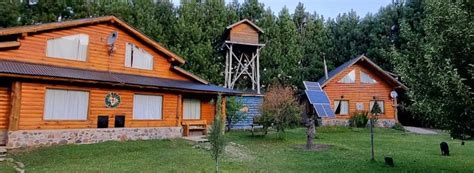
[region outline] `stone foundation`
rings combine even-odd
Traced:
[[[347,119],[329,119],[325,118],[323,119],[322,120],[322,126],[349,126],[349,120]],[[395,120],[393,119],[378,119],[375,125],[376,127],[380,127],[389,128],[394,126],[395,124]]]
[[[158,127],[156,128],[125,128],[103,129],[72,129],[50,130],[21,130],[8,132],[8,140],[7,147],[16,148],[20,148],[44,146],[70,144],[88,144],[109,141],[143,140],[154,139],[158,139],[177,138],[182,136],[182,127]]]
[[[7,130],[0,130],[0,145],[5,145],[7,141],[6,142],[7,136]]]

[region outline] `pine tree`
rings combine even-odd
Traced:
[[[213,120],[208,138],[211,145],[211,155],[216,165],[216,172],[219,172],[220,165],[219,164],[220,157],[221,157],[225,149],[226,141],[225,143],[224,130],[224,120],[222,119],[221,108],[222,101],[222,97],[219,93],[216,104],[216,113]]]

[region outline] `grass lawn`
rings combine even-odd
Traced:
[[[375,139],[376,153],[376,162],[370,162],[370,152],[369,133],[368,129],[330,128],[318,128],[316,143],[333,145],[330,149],[323,151],[304,151],[293,146],[305,143],[305,129],[288,130],[286,140],[278,140],[275,134],[270,134],[265,137],[251,137],[248,132],[231,132],[228,136],[230,141],[240,148],[244,157],[230,156],[225,157],[222,162],[222,172],[474,172],[474,141],[468,141],[465,146],[461,146],[458,140],[451,140],[447,134],[435,135],[417,135],[389,129],[376,129]],[[74,145],[50,147],[14,154],[14,158],[19,160],[25,164],[27,172],[214,172],[214,164],[207,150],[194,148],[192,144],[183,140],[155,140],[150,141],[110,142],[88,145]],[[452,156],[446,157],[440,156],[439,145],[440,141],[448,141]],[[392,156],[395,162],[395,167],[384,166],[383,157],[387,155]],[[0,164],[0,172],[12,172],[5,164]]]

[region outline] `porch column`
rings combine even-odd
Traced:
[[[8,130],[11,131],[15,131],[19,129],[19,121],[21,106],[21,82],[17,81],[13,81],[15,82],[12,82],[11,91],[11,105],[10,109],[9,126]]]

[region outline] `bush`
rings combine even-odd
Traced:
[[[350,117],[349,122],[350,126],[353,127],[363,128],[366,127],[369,119],[368,112],[364,111],[360,111],[362,112],[356,112]]]
[[[395,125],[391,128],[393,129],[402,131],[406,131],[404,127],[402,127],[404,126],[399,123],[395,123]]]
[[[270,87],[268,91],[265,95],[264,100],[262,106],[262,116],[258,119],[261,124],[263,124],[265,129],[271,125],[276,129],[280,138],[282,138],[286,128],[290,128],[296,124],[298,124],[301,113],[301,107],[298,102],[293,90],[289,87],[285,87],[280,85],[275,85]]]

